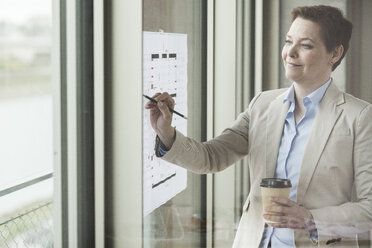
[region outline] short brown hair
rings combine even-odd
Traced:
[[[297,7],[292,10],[291,15],[291,20],[292,22],[298,17],[312,21],[320,25],[321,31],[321,36],[325,44],[327,51],[330,52],[339,45],[343,45],[344,51],[340,59],[333,65],[332,70],[333,70],[340,64],[348,49],[352,31],[352,23],[346,19],[344,17],[340,9],[334,7],[322,5],[312,6]]]

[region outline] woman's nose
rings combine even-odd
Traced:
[[[291,45],[288,49],[288,56],[293,57],[291,58],[297,57],[298,53],[297,55],[297,49],[295,45]]]

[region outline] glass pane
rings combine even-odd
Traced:
[[[52,9],[51,0],[2,0],[0,11],[0,114],[1,118],[0,127],[0,164],[2,173],[0,173],[0,247],[12,247],[20,244],[30,247],[52,247],[52,200],[53,188],[52,171],[53,167],[52,118],[51,64],[52,21],[51,17]]]
[[[204,1],[164,0],[153,1],[151,0],[143,0],[143,19],[144,31],[170,33],[187,34],[187,56],[188,60],[187,69],[187,97],[188,108],[187,135],[201,141],[206,133],[203,128],[205,115],[203,96],[205,70],[205,45],[206,40],[204,36],[206,34],[205,25],[203,21],[206,17],[206,7]],[[203,227],[205,220],[204,216],[205,210],[204,180],[204,176],[197,175],[187,172],[187,188],[176,196],[146,216],[144,220],[144,247],[148,248],[153,247],[203,247],[202,243],[205,239]]]
[[[337,7],[343,12],[347,19],[353,23],[353,31],[350,43],[350,47],[344,59],[331,76],[335,79],[334,81],[339,89],[343,91],[351,90],[351,94],[361,99],[364,93],[372,95],[370,90],[359,90],[365,87],[364,83],[370,87],[370,80],[361,79],[361,75],[370,75],[370,67],[369,63],[360,63],[359,59],[364,56],[369,62],[370,58],[367,53],[372,54],[369,43],[368,38],[364,37],[366,33],[370,32],[369,25],[363,25],[359,22],[364,19],[369,23],[371,22],[370,11],[372,8],[370,1],[358,1],[336,0],[282,0],[281,4],[280,36],[283,47],[286,33],[289,29],[290,25],[290,13],[292,9],[299,6],[320,5],[327,5]],[[371,243],[372,231],[369,233],[358,234],[359,245],[366,247],[371,247]],[[281,76],[280,87],[288,87],[291,83],[286,79],[283,66],[281,66]],[[365,49],[358,50],[363,46],[359,45],[364,41],[368,41]],[[360,17],[361,13],[364,13],[363,18]],[[347,72],[351,73],[347,79]],[[364,100],[372,100],[366,97]],[[363,74],[362,71],[369,72]],[[353,54],[357,52],[361,54]],[[353,52],[353,46],[355,50]],[[364,4],[368,2],[365,6]]]

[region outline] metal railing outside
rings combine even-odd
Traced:
[[[53,205],[52,200],[33,205],[33,206],[18,213],[15,216],[9,217],[0,223],[0,248],[6,247],[7,248],[46,248],[53,247],[53,211],[52,213]],[[47,176],[45,175],[41,177],[5,190],[0,192],[1,196],[5,195],[37,183],[52,177],[52,173]]]

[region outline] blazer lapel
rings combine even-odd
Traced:
[[[332,82],[326,92],[320,104],[316,118],[315,118],[311,133],[305,150],[303,157],[301,169],[299,177],[297,193],[297,202],[301,204],[304,200],[304,196],[308,187],[313,174],[317,166],[317,164],[326,144],[330,134],[337,120],[342,112],[342,108],[337,108],[338,105],[344,103],[344,99],[343,95]]]
[[[279,148],[283,131],[285,118],[288,111],[289,106],[289,102],[283,103],[284,98],[289,93],[286,91],[280,95],[273,101],[271,103],[268,110],[268,117],[266,129],[266,173],[265,177],[274,177],[274,176]]]

